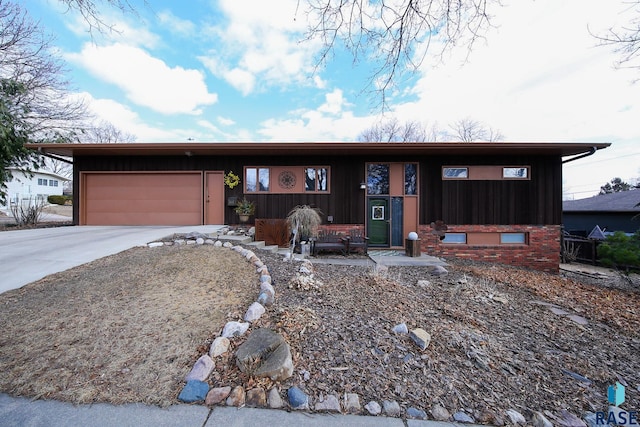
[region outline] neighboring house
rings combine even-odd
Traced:
[[[369,247],[402,249],[409,231],[418,232],[422,252],[434,255],[485,260],[526,266],[547,271],[558,271],[562,214],[562,163],[607,147],[607,143],[297,143],[240,143],[35,144],[28,146],[47,155],[74,157],[74,224],[86,225],[186,225],[238,223],[232,201],[243,196],[257,204],[255,219],[284,219],[293,207],[304,204],[319,208],[325,221],[324,227],[343,232],[359,229],[369,236]],[[241,176],[241,184],[231,190],[224,183],[224,174],[231,171]],[[431,226],[437,220],[449,226],[444,241],[435,235]]]
[[[8,209],[8,203],[15,204],[19,202],[25,202],[31,200],[46,200],[49,195],[63,195],[63,183],[70,180],[57,174],[43,170],[38,170],[31,173],[16,168],[10,167],[9,169],[12,175],[11,179],[5,183],[7,187],[7,204],[0,206],[4,209]]]
[[[597,226],[604,232],[622,231],[628,233],[633,233],[640,228],[640,190],[632,190],[600,195],[584,199],[563,201],[563,223],[565,231],[573,235],[586,236]]]

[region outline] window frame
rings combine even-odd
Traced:
[[[243,187],[243,194],[329,194],[331,191],[331,167],[328,165],[315,165],[275,166],[251,165],[243,167],[243,177],[245,181]],[[285,169],[294,174],[296,181],[302,183],[298,190],[284,191],[277,185],[279,177],[277,173],[280,169]],[[315,177],[314,182],[315,190],[307,189],[307,170],[314,170]],[[267,171],[268,177],[268,187],[265,189],[260,189],[260,177],[261,171]],[[248,187],[249,182],[248,175],[249,171],[255,171],[255,190],[249,190]],[[324,180],[326,189],[321,185]]]

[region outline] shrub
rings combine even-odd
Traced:
[[[68,198],[66,196],[60,195],[49,195],[47,199],[48,203],[53,204],[60,205],[64,205],[66,202]]]
[[[599,245],[597,251],[599,260],[603,265],[611,267],[618,267],[627,268],[631,267],[640,268],[640,229],[631,236],[619,231],[608,237],[603,243]]]

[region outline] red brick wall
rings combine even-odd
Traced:
[[[557,225],[546,225],[542,226],[528,225],[448,225],[448,232],[468,233],[473,232],[521,232],[528,233],[528,244],[493,245],[489,246],[458,244],[442,244],[436,236],[432,234],[432,228],[428,225],[420,225],[419,230],[422,252],[429,255],[447,258],[460,258],[528,267],[537,270],[557,273],[559,269],[560,257],[560,239],[561,227]]]
[[[357,229],[361,230],[364,235],[364,224],[327,224],[325,225],[320,225],[319,229],[336,231],[336,233],[345,235],[345,236],[350,234],[351,230]]]

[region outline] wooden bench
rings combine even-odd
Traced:
[[[324,251],[332,252],[339,251],[345,256],[349,250],[349,239],[346,237],[336,233],[335,231],[320,230],[317,237],[311,239],[311,252],[315,257],[319,252]]]
[[[349,234],[348,239],[348,252],[353,252],[359,249],[362,249],[363,253],[367,255],[368,249],[368,244],[369,238],[364,236],[362,229],[352,229]]]

